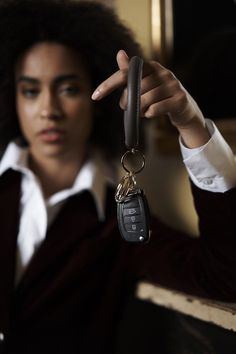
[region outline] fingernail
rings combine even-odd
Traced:
[[[145,117],[148,118],[152,118],[152,113],[150,109],[148,109],[144,114]]]
[[[100,98],[101,94],[100,90],[98,89],[96,90],[95,90],[91,97],[93,100],[96,100]]]
[[[128,59],[128,56],[125,50],[121,49],[122,50],[118,50],[120,51],[117,53],[122,54],[125,55]]]

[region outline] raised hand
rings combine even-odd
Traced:
[[[194,100],[171,71],[162,66],[161,64],[155,61],[149,61],[144,63],[143,72],[143,76],[141,86],[141,102],[140,107],[142,116],[148,118],[158,118],[158,116],[168,115],[172,123],[179,131],[186,145],[191,148],[203,145],[209,140],[209,134],[205,126],[205,120],[198,106]],[[99,85],[92,95],[92,99],[99,100],[105,97],[117,88],[124,87],[127,81],[129,58],[122,49],[117,54],[117,61],[119,70],[104,81]],[[125,88],[120,100],[120,107],[125,110],[127,103],[127,92]]]

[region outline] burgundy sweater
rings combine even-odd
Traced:
[[[162,224],[159,220],[152,218],[152,234],[150,242],[144,245],[137,245],[126,243],[119,234],[116,217],[116,207],[113,190],[107,189],[106,210],[106,222],[99,222],[92,196],[87,192],[71,197],[60,212],[48,231],[45,240],[32,259],[17,288],[14,287],[16,243],[19,223],[20,174],[15,172],[7,172],[0,179],[0,229],[0,332],[4,333],[5,339],[0,346],[0,353],[48,354],[59,353],[71,354],[75,353],[86,354],[113,353],[116,330],[126,302],[135,289],[135,284],[142,279],[196,295],[227,301],[236,301],[236,237],[235,233],[236,201],[236,189],[223,194],[206,192],[193,187],[193,193],[200,220],[200,238],[191,238]]]

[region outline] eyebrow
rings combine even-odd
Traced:
[[[62,82],[71,80],[76,81],[80,81],[84,79],[80,76],[76,74],[64,74],[66,75],[61,75],[57,77],[53,80],[55,84],[59,84]],[[23,75],[19,77],[17,81],[18,83],[21,82],[26,82],[31,84],[35,84],[35,85],[40,83],[40,80],[39,80],[35,78],[24,75]]]

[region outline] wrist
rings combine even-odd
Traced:
[[[176,126],[176,127],[179,132],[181,136],[181,138],[185,146],[189,148],[196,148],[204,145],[208,142],[211,137],[211,136],[206,125],[205,119],[204,118],[200,119],[199,118],[194,118],[192,119],[188,122],[183,125],[179,126],[180,125]]]

